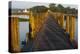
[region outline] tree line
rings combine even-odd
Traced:
[[[68,7],[64,7],[63,5],[59,4],[58,5],[51,3],[53,4],[49,4],[49,8],[45,6],[35,6],[27,10],[30,10],[35,13],[44,12],[48,11],[49,10],[53,12],[58,12],[68,14],[77,14],[78,12],[78,10],[74,8]]]

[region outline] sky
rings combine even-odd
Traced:
[[[42,3],[36,2],[32,2],[20,1],[12,1],[12,6],[10,7],[15,8],[26,9],[30,8],[34,6],[39,6],[43,5],[47,7],[49,6],[49,3]],[[69,7],[78,9],[77,5],[72,5],[66,4],[61,4],[65,7],[68,7],[69,5]]]

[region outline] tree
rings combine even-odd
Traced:
[[[60,4],[58,4],[57,7],[57,11],[60,12],[64,13],[64,7]]]
[[[35,6],[31,8],[31,11],[35,13],[45,12],[48,11],[48,8],[44,6]]]
[[[55,4],[50,4],[49,6],[50,8],[55,7]]]
[[[72,13],[77,14],[78,13],[77,9],[73,8],[71,10],[71,14],[74,14]]]
[[[53,4],[53,3],[49,5],[49,10],[53,11],[54,12],[58,11],[57,10],[56,4]]]
[[[71,8],[70,7],[66,7],[64,10],[64,13],[69,14],[70,14],[71,10]]]

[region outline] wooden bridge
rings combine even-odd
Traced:
[[[29,23],[31,29],[30,30],[30,35],[33,40],[33,44],[34,48],[33,46],[33,51],[50,49],[69,49],[66,47],[68,42],[67,43],[67,38],[65,34],[68,33],[70,36],[70,41],[73,42],[74,40],[75,28],[76,16],[78,15],[69,14],[71,15],[67,14],[60,13],[58,14],[59,13],[54,14],[53,12],[49,11],[42,13],[34,13],[30,11],[29,13],[14,13],[12,17],[11,15],[10,21],[11,23],[10,24],[11,30],[10,28],[11,34],[10,38],[11,36],[11,46],[10,44],[11,48],[11,51],[14,52],[20,52],[21,51],[19,41],[19,31],[18,33],[19,30],[18,25],[19,27],[19,22],[18,24],[19,20],[18,17],[14,17],[15,15],[19,16],[20,15],[28,15],[30,20]],[[56,44],[57,46],[57,44],[61,46],[59,46],[55,47],[55,44]],[[46,39],[48,43],[48,44],[45,43]],[[57,41],[61,42],[60,43],[56,43],[56,42]],[[43,46],[46,45],[45,47],[41,47]],[[29,46],[29,42],[28,40],[28,44]],[[57,38],[59,40],[56,40]],[[44,42],[43,44],[41,43]],[[54,45],[53,43],[55,43]],[[41,46],[39,45],[43,45]],[[52,41],[53,40],[55,41]]]

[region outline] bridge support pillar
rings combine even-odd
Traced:
[[[61,18],[62,18],[61,21],[61,27],[64,28],[64,15],[62,15]]]
[[[31,34],[32,39],[33,38],[35,34],[35,23],[34,19],[33,14],[30,10],[30,23],[32,31]]]
[[[73,15],[71,18],[71,22],[70,33],[70,40],[73,41],[74,41],[75,31],[75,19],[76,19]]]
[[[11,41],[10,45],[11,43],[11,47],[9,48],[11,48],[11,52],[20,52],[20,46],[19,39],[19,35],[18,31],[19,33],[18,26],[18,18],[16,17],[12,17],[11,20],[11,25],[10,23],[11,29],[11,34],[9,42],[10,41]]]
[[[39,33],[39,31],[43,25],[45,21],[48,14],[47,12],[43,12],[45,13],[41,12],[39,13],[35,12],[35,13],[31,11],[30,12],[30,22],[32,30],[31,35],[33,39],[36,35],[38,31]]]

